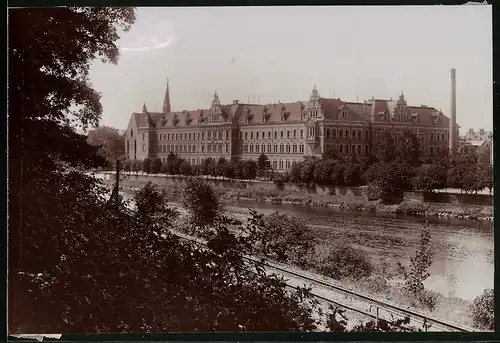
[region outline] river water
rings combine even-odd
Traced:
[[[407,265],[410,257],[418,247],[421,231],[424,227],[425,218],[412,216],[377,213],[337,211],[329,208],[316,208],[302,205],[280,204],[239,200],[226,205],[226,211],[235,214],[248,214],[253,207],[258,213],[267,214],[278,211],[292,214],[306,221],[316,233],[320,243],[329,244],[335,239],[345,239],[352,245],[365,251],[376,264],[383,257],[394,269],[398,260]],[[447,296],[453,296],[468,300],[472,300],[488,288],[493,288],[494,278],[494,255],[493,222],[445,219],[430,216],[427,226],[431,232],[432,248],[435,255],[433,263],[429,271],[431,276],[424,282],[426,287]]]
[[[326,244],[336,238],[346,239],[349,243],[366,251],[373,261],[377,263],[382,257],[395,268],[397,260],[407,265],[410,257],[418,247],[421,230],[424,226],[425,219],[421,217],[387,214],[337,211],[325,208],[314,208],[301,205],[258,203],[251,201],[237,201],[228,206],[229,212],[248,213],[250,207],[265,215],[277,211],[290,213],[303,219],[316,231],[318,237]],[[494,256],[493,223],[489,221],[474,221],[442,219],[434,217],[429,217],[428,227],[431,233],[432,249],[435,255],[434,261],[429,271],[431,275],[425,282],[426,288],[436,291],[446,296],[454,296],[471,301],[488,288],[493,288],[494,272]]]

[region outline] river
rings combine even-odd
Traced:
[[[229,213],[248,214],[251,207],[259,213],[267,214],[277,211],[290,213],[305,220],[315,232],[317,237],[326,244],[337,238],[344,238],[352,245],[366,251],[374,263],[379,263],[382,256],[393,268],[399,260],[404,264],[408,263],[410,257],[418,247],[421,229],[424,227],[425,217],[419,217],[381,213],[337,211],[329,208],[316,208],[302,205],[278,204],[240,200],[225,206]],[[431,276],[424,282],[426,287],[447,296],[453,296],[468,300],[472,300],[488,288],[493,288],[494,278],[494,254],[493,221],[458,220],[430,217],[427,225],[431,233],[432,247],[435,254],[434,261],[429,271]]]
[[[277,211],[290,213],[305,220],[325,243],[334,238],[344,238],[353,245],[366,251],[376,263],[383,257],[394,267],[399,259],[405,265],[418,246],[421,230],[424,226],[425,218],[411,216],[375,213],[335,211],[327,208],[314,208],[302,205],[259,203],[251,201],[236,201],[227,209],[233,212],[247,212],[251,208],[265,214]],[[444,219],[429,217],[428,227],[431,233],[432,247],[435,254],[434,262],[429,271],[431,275],[425,283],[426,287],[447,296],[454,296],[471,301],[488,288],[493,288],[494,278],[494,252],[493,223],[489,221],[473,221]]]

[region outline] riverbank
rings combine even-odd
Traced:
[[[221,199],[228,203],[238,200],[244,200],[277,204],[287,204],[329,208],[342,211],[376,212],[396,214],[401,213],[416,216],[433,216],[452,219],[477,220],[493,220],[493,206],[482,206],[425,202],[418,200],[407,199],[398,204],[390,205],[383,204],[379,200],[371,201],[359,196],[334,194],[336,195],[329,195],[307,194],[303,192],[292,190],[284,190],[260,188],[234,188],[221,186],[213,186]],[[133,178],[127,178],[122,181],[122,190],[133,191],[144,186],[150,181],[156,184],[165,191],[168,197],[175,199],[182,195],[184,184],[183,179],[173,184],[166,184],[162,182],[162,178],[152,177],[139,179]],[[113,182],[107,179],[107,183]]]

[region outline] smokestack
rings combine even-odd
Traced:
[[[456,71],[453,67],[451,70],[451,99],[450,120],[449,149],[451,153],[455,153],[457,145],[456,128]]]

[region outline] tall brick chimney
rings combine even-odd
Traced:
[[[449,131],[450,129],[449,149],[451,153],[456,153],[457,143],[456,120],[456,71],[453,67],[451,70],[451,97],[450,120],[450,124]]]

